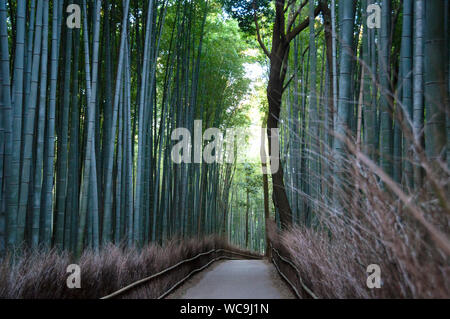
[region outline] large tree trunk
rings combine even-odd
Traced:
[[[278,129],[278,123],[280,114],[284,80],[286,72],[282,70],[283,62],[288,54],[289,50],[289,45],[284,34],[284,1],[276,4],[276,17],[273,30],[272,44],[272,48],[270,56],[270,73],[267,91],[269,110],[267,122],[267,129],[269,149],[269,154],[271,162],[271,167],[276,169],[271,171],[273,186],[273,194],[274,204],[279,215],[281,226],[285,227],[291,224],[291,218],[292,214],[285,188],[284,182],[283,169],[280,160],[280,154],[272,154],[273,150],[272,139],[272,129]],[[278,144],[278,136],[276,141]],[[287,67],[285,63],[284,67]]]
[[[279,214],[281,226],[284,228],[290,225],[292,221],[292,214],[285,188],[284,182],[283,169],[280,160],[280,154],[272,154],[272,129],[278,129],[278,124],[280,113],[284,82],[286,75],[290,42],[303,30],[309,26],[309,19],[306,19],[291,30],[293,21],[288,21],[288,26],[286,31],[285,16],[285,0],[280,0],[275,3],[276,15],[273,29],[271,53],[270,54],[261,40],[258,26],[256,16],[255,17],[259,43],[270,60],[270,75],[267,90],[267,94],[269,109],[267,124],[267,129],[269,144],[269,154],[272,168],[277,168],[272,170],[273,194],[274,204]],[[320,4],[314,11],[314,16],[317,16],[321,10]]]
[[[269,111],[267,123],[267,130],[269,146],[269,154],[272,167],[277,167],[278,169],[271,172],[273,184],[273,192],[274,204],[279,214],[282,227],[285,227],[291,224],[292,218],[291,219],[292,214],[285,188],[282,164],[280,161],[280,154],[272,154],[272,129],[278,129],[278,123],[281,107],[281,102],[283,87],[283,81],[284,77],[280,77],[282,61],[287,53],[288,46],[280,43],[279,46],[283,46],[278,50],[276,51],[272,50],[269,84],[268,82],[267,95],[269,106]],[[277,51],[280,53],[276,54]]]

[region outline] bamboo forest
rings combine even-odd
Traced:
[[[450,0],[0,0],[0,299],[121,298],[182,298],[215,297],[200,282],[184,292],[174,289],[194,273],[201,272],[236,279],[230,298],[286,299],[291,298],[450,298]],[[273,287],[258,288],[259,272],[274,282]],[[225,285],[216,298],[227,298]],[[246,281],[250,295],[238,286]],[[204,285],[221,286],[220,281]]]

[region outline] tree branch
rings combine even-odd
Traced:
[[[290,31],[292,27],[295,22],[296,19],[300,14],[302,10],[308,2],[308,0],[304,0],[304,1],[297,10],[294,14],[290,19],[288,22],[287,31],[287,32],[291,32]]]
[[[306,18],[305,20],[288,33],[286,39],[288,43],[294,38],[302,31],[308,27],[309,25],[309,18]],[[320,4],[315,8],[314,15],[315,17],[320,13],[322,9]]]
[[[285,10],[284,8],[284,13],[286,13],[291,5],[292,5],[297,1],[295,0],[290,0],[286,6]]]
[[[260,32],[259,24],[258,23],[258,19],[256,13],[256,6],[255,2],[253,2],[254,14],[254,18],[257,35],[257,39],[260,46],[266,55],[266,56],[270,58],[270,54],[268,50],[264,44],[261,37]]]
[[[282,92],[284,92],[288,87],[294,78],[295,76],[295,71],[293,74],[284,86]],[[303,52],[302,55],[302,59],[304,59],[305,53],[309,51],[309,44]],[[300,71],[301,65],[299,65],[296,71],[296,72]]]
[[[295,72],[289,79],[284,86],[282,92],[284,92],[288,87],[293,79],[295,75]],[[309,44],[303,52],[302,55],[302,59],[304,59],[304,56],[309,49]],[[320,28],[316,34],[315,33],[315,38],[317,38],[320,34],[322,32],[323,28]],[[300,65],[297,70],[297,73],[300,69]]]
[[[275,3],[276,17],[275,19],[274,30],[278,29],[278,32],[274,32],[278,35],[279,35],[279,39],[282,43],[286,43],[285,19],[284,8],[285,0],[276,0]],[[277,47],[276,44],[275,47]],[[273,45],[275,44],[274,42]]]

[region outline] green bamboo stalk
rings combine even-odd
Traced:
[[[8,185],[8,192],[7,225],[7,244],[9,248],[15,248],[17,236],[17,222],[19,198],[20,175],[22,136],[22,115],[23,101],[25,46],[26,10],[26,1],[17,1],[16,33],[14,67],[14,78],[13,89],[14,93],[13,108],[12,139],[12,153],[10,171],[11,169],[10,181]]]
[[[46,114],[47,82],[48,46],[49,0],[44,0],[43,19],[43,34],[42,43],[41,66],[40,88],[39,109],[37,124],[37,130],[35,158],[35,164],[33,194],[32,226],[31,237],[31,247],[36,248],[43,240],[43,236],[41,224],[41,220],[43,216],[41,213],[41,200],[43,176],[44,136],[44,132],[46,124],[45,118]]]
[[[404,0],[403,5],[402,41],[401,46],[401,59],[402,75],[401,79],[402,95],[402,107],[408,118],[408,123],[413,124],[413,90],[412,92],[413,85],[412,81],[413,65],[413,47],[412,43],[413,23],[413,11],[414,5],[413,0]],[[406,186],[412,189],[414,186],[414,178],[412,162],[413,158],[412,142],[406,138],[404,140],[404,150],[405,161],[404,178]]]
[[[394,121],[393,132],[394,136],[393,145],[393,179],[398,183],[402,183],[402,177],[405,173],[404,171],[402,175],[402,153],[403,147],[402,142],[402,133],[401,126],[398,119],[399,117],[397,113],[404,114],[401,103],[403,94],[402,80],[404,77],[403,59],[400,59],[400,64],[398,73],[399,79],[397,84],[396,101],[396,106],[394,116]]]
[[[424,63],[424,88],[426,120],[425,127],[425,143],[427,156],[432,160],[444,159],[446,155],[447,136],[446,131],[446,105],[447,101],[448,77],[445,76],[445,67],[448,61],[446,56],[447,52],[446,47],[444,30],[445,16],[445,2],[438,0],[427,0],[425,6],[425,40]]]
[[[393,175],[393,150],[392,107],[392,103],[390,75],[391,54],[390,53],[391,43],[390,39],[391,29],[391,0],[382,0],[382,10],[380,44],[380,82],[381,89],[380,96],[380,133],[380,166],[385,172],[391,176]]]
[[[2,113],[2,117],[4,132],[4,172],[1,173],[4,177],[5,190],[9,189],[11,182],[11,171],[12,149],[12,112],[11,89],[9,54],[9,44],[8,37],[6,4],[5,0],[0,0],[0,56],[1,78],[1,87]],[[9,213],[6,209],[6,218],[3,231],[3,238],[0,250],[5,251],[8,233],[8,225]],[[9,198],[6,192],[2,194],[0,211],[7,205]]]
[[[354,17],[355,13],[353,3],[351,0],[345,0],[340,2],[343,6],[341,19],[342,23],[341,42],[340,67],[339,82],[339,88],[338,109],[335,127],[336,132],[338,135],[334,142],[334,149],[336,157],[335,173],[335,184],[334,189],[339,189],[343,186],[342,181],[342,171],[344,163],[345,149],[345,143],[342,139],[342,137],[346,137],[348,133],[348,116],[350,111],[352,98],[351,87],[351,68],[352,60],[354,55],[352,47],[353,43],[353,39]],[[334,192],[333,195],[335,205],[338,212],[342,214],[339,202],[340,192]]]
[[[36,29],[34,41],[34,47],[32,63],[32,71],[30,76],[31,84],[27,110],[25,115],[24,128],[24,139],[23,158],[21,180],[20,194],[18,215],[17,228],[17,243],[22,243],[25,238],[26,216],[28,205],[30,182],[30,175],[34,173],[32,171],[33,149],[33,140],[35,128],[35,114],[37,102],[37,97],[39,73],[39,69],[41,54],[42,37],[43,1],[39,0],[37,5],[36,16]]]
[[[83,27],[85,59],[86,93],[88,114],[87,133],[87,138],[80,196],[80,210],[77,241],[76,251],[76,255],[80,256],[83,249],[87,215],[88,201],[88,196],[91,200],[91,216],[95,219],[98,219],[98,207],[92,202],[96,202],[97,185],[93,184],[96,180],[96,178],[93,179],[91,175],[96,175],[95,148],[94,132],[96,91],[98,64],[98,55],[100,27],[100,16],[101,4],[99,0],[96,1],[95,8],[94,38],[92,72],[92,79],[91,77],[88,36],[87,32],[88,28],[87,23],[87,9],[86,0],[83,0],[83,10],[84,18]]]
[[[36,7],[36,0],[32,0],[30,4],[29,13],[29,17],[30,21],[28,30],[28,34],[26,47],[27,53],[26,52],[25,69],[25,80],[24,84],[25,88],[25,100],[24,109],[23,120],[24,122],[27,115],[27,109],[29,105],[30,101],[31,87],[31,78],[33,55],[33,45],[35,28],[36,12],[37,14]],[[24,132],[21,133],[25,134]]]
[[[364,135],[365,152],[369,157],[373,159],[375,155],[376,147],[375,123],[376,121],[376,107],[372,103],[371,89],[376,85],[373,82],[374,70],[372,68],[372,61],[374,58],[372,55],[372,48],[375,44],[373,42],[373,30],[368,28],[367,24],[364,24],[363,37],[363,61],[365,70],[364,73],[363,104],[364,120],[364,126],[363,137]],[[363,14],[368,4],[372,4],[373,0],[365,0],[363,3]],[[367,12],[363,16],[363,20],[367,20]]]
[[[142,214],[142,206],[144,198],[143,189],[144,188],[142,174],[144,170],[144,142],[145,138],[144,129],[145,121],[144,123],[145,104],[145,100],[148,82],[149,60],[151,43],[150,45],[153,22],[152,23],[153,11],[153,0],[150,0],[148,7],[147,21],[146,26],[144,50],[144,58],[142,67],[139,109],[138,149],[136,175],[136,185],[134,205],[134,221],[133,240],[135,244],[140,245],[142,241],[140,229]]]
[[[70,230],[70,211],[66,212],[67,183],[68,179],[68,137],[69,125],[71,81],[72,51],[72,44],[73,32],[71,28],[66,28],[66,35],[65,62],[64,82],[63,105],[61,113],[61,128],[60,135],[58,138],[58,150],[57,173],[56,198],[56,221],[55,246],[62,249],[65,245],[64,240],[70,240],[68,235],[65,239],[65,229]]]
[[[56,106],[57,84],[58,77],[59,59],[60,30],[59,16],[62,15],[60,3],[59,1],[57,6],[54,2],[52,17],[52,39],[51,43],[52,47],[51,56],[50,93],[49,97],[48,120],[46,144],[45,160],[44,165],[44,186],[42,214],[44,214],[45,223],[44,224],[44,245],[50,248],[52,239],[53,201],[54,171],[55,147],[55,128]],[[60,238],[62,241],[62,231]]]
[[[133,178],[133,160],[132,139],[135,137],[132,135],[131,118],[131,81],[130,66],[129,45],[127,40],[126,43],[126,53],[125,82],[125,89],[126,109],[125,113],[127,138],[126,143],[126,210],[124,215],[126,216],[126,237],[128,246],[131,247],[133,240]]]
[[[114,142],[116,138],[117,121],[119,102],[119,97],[122,86],[122,78],[123,64],[125,53],[125,43],[127,34],[128,24],[129,0],[125,0],[124,5],[122,27],[117,71],[116,76],[116,81],[113,106],[112,121],[111,139],[108,143],[107,162],[106,174],[103,222],[102,243],[104,245],[111,241],[112,237],[112,203],[113,205],[112,192],[113,165],[114,151]]]
[[[315,26],[314,1],[310,1],[309,6],[309,30],[310,28],[309,46],[311,75],[309,91],[309,108],[308,112],[309,118],[310,154],[311,172],[310,176],[311,182],[311,196],[313,200],[317,199],[319,195],[319,178],[318,180],[319,172],[318,161],[319,147],[318,143],[319,135],[319,119],[317,107],[317,94],[316,90],[317,80],[317,53],[315,35]],[[316,210],[314,203],[311,209]]]
[[[75,30],[74,39],[73,76],[72,83],[73,81],[71,101],[70,135],[69,156],[69,166],[67,192],[67,196],[66,211],[69,215],[66,219],[64,247],[73,251],[75,250],[77,231],[77,225],[79,190],[79,157],[79,142],[80,124],[79,99],[78,71],[80,52],[80,29]]]
[[[102,144],[101,142],[102,150],[102,170],[101,179],[104,184],[105,180],[107,165],[104,165],[103,161],[107,158],[107,152],[109,147],[108,143],[109,143],[111,139],[112,129],[111,123],[112,107],[112,85],[110,79],[113,79],[112,64],[112,57],[111,57],[113,50],[111,44],[115,38],[111,39],[110,22],[111,17],[110,14],[110,10],[105,10],[105,16],[103,24],[104,42],[104,53],[106,61],[106,68],[104,76],[105,80],[105,96],[104,98],[105,102],[103,106],[103,125]],[[109,8],[110,4],[109,0],[105,1],[105,7]]]
[[[115,222],[114,237],[114,241],[117,245],[120,241],[121,229],[121,214],[123,213],[122,204],[122,182],[123,170],[124,166],[123,163],[124,136],[123,121],[124,123],[124,86],[122,83],[121,88],[118,115],[119,119],[118,138],[117,142],[116,169],[116,191],[115,196],[116,200],[115,207]],[[124,83],[124,76],[121,77],[121,82]],[[103,233],[105,230],[103,227]]]

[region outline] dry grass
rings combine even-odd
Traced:
[[[7,258],[0,265],[0,298],[21,299],[93,299],[102,297],[145,277],[149,276],[183,260],[213,249],[226,248],[234,250],[217,237],[210,237],[203,239],[179,240],[173,239],[162,247],[157,245],[150,245],[140,250],[136,249],[124,249],[113,245],[106,247],[97,254],[91,251],[85,251],[77,262],[68,253],[60,253],[54,250],[47,252],[24,252],[21,257]],[[203,265],[210,261],[214,255],[210,255],[201,257],[194,262],[182,266],[125,294],[120,298],[156,298],[194,269]],[[73,263],[79,264],[81,271],[81,289],[68,289],[66,283],[69,273],[66,273],[67,266]]]
[[[447,259],[442,256],[436,256],[425,243],[416,240],[411,246],[401,240],[381,240],[377,243],[366,238],[358,243],[350,238],[352,234],[348,231],[348,236],[344,236],[331,240],[328,232],[296,227],[280,235],[278,245],[282,247],[285,253],[299,268],[304,282],[313,292],[321,298],[450,298],[449,274],[450,270]],[[368,289],[366,285],[367,276],[366,267],[371,264],[378,264],[381,269],[382,288],[378,289]]]
[[[292,260],[299,268],[304,282],[319,298],[450,298],[450,256],[448,252],[450,233],[450,220],[448,194],[449,173],[445,163],[428,161],[425,156],[412,164],[424,167],[426,172],[422,186],[412,190],[393,181],[359,151],[348,145],[351,154],[341,161],[341,185],[338,189],[332,175],[327,179],[319,177],[322,189],[326,188],[330,191],[316,199],[309,195],[299,193],[314,213],[313,227],[294,226],[280,233],[273,224],[269,233],[275,247]],[[369,289],[366,284],[369,275],[366,271],[369,264],[378,264],[381,269],[382,288],[378,289]],[[285,265],[284,269],[292,281],[297,282],[300,291],[300,286],[294,272]],[[339,205],[335,205],[338,198]]]

